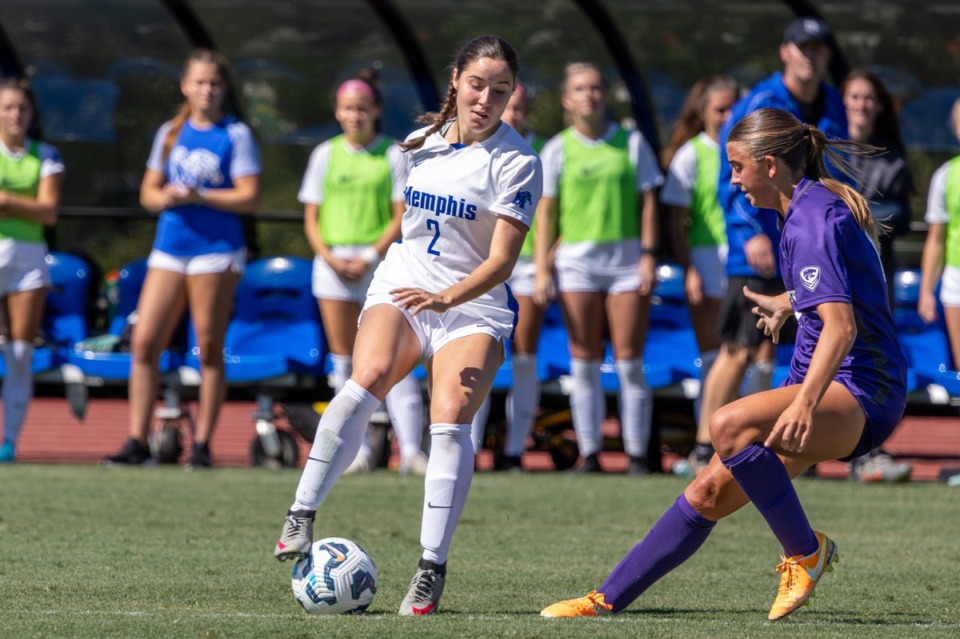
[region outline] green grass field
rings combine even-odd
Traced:
[[[700,554],[656,585],[621,615],[604,619],[548,620],[538,618],[539,609],[558,599],[581,595],[599,582],[683,488],[683,481],[670,477],[479,474],[454,542],[441,615],[417,619],[398,618],[395,613],[417,563],[422,480],[385,472],[343,478],[319,514],[315,536],[347,536],[367,548],[379,570],[379,592],[369,612],[351,617],[311,617],[302,612],[290,593],[290,564],[279,564],[270,554],[300,473],[232,468],[190,473],[177,468],[108,470],[92,466],[18,465],[0,468],[0,636],[5,637],[498,637],[870,637],[960,637],[960,490],[936,484],[868,486],[826,480],[801,480],[797,485],[812,522],[837,540],[842,562],[821,584],[811,606],[776,624],[765,620],[777,586],[778,545],[757,512],[749,507],[718,526]]]

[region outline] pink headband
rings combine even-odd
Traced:
[[[369,84],[362,80],[356,79],[349,79],[341,84],[336,93],[336,97],[339,101],[343,94],[349,91],[355,91],[367,95],[375,104],[377,100],[373,90]]]

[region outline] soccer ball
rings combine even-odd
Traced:
[[[292,588],[295,600],[310,614],[343,614],[363,611],[372,603],[377,589],[377,570],[371,558],[360,546],[345,538],[331,537],[313,542],[310,553],[294,565],[292,572]]]

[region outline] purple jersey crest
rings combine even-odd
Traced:
[[[805,266],[800,271],[800,278],[804,287],[811,292],[815,291],[820,281],[820,277],[821,271],[819,266]]]
[[[798,321],[796,345],[788,383],[798,383],[805,377],[823,328],[823,321],[816,309],[819,305],[831,302],[851,304],[857,329],[856,341],[842,363],[835,379],[856,395],[865,397],[883,409],[902,412],[905,399],[906,362],[900,347],[889,306],[879,254],[868,234],[861,229],[844,201],[821,184],[804,178],[796,187],[791,204],[784,217],[780,250],[781,273]]]

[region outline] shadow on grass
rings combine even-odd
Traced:
[[[890,611],[871,616],[866,613],[858,616],[856,612],[820,611],[812,610],[804,611],[802,609],[778,621],[769,621],[770,624],[788,624],[793,623],[850,625],[861,626],[943,626],[943,622],[900,611]],[[616,616],[628,616],[632,618],[653,617],[681,617],[694,619],[727,618],[732,615],[756,616],[760,620],[766,621],[767,609],[738,609],[726,607],[704,608],[661,607],[649,608],[625,609]]]

